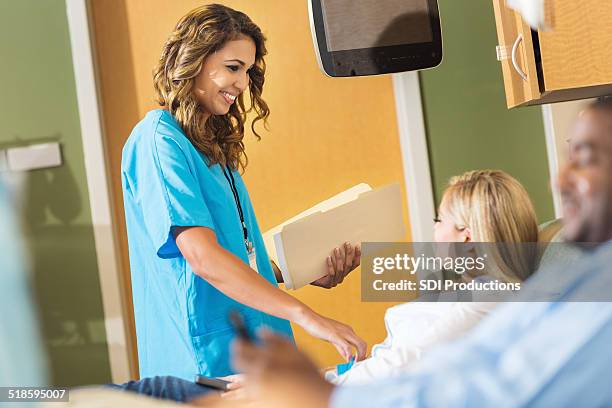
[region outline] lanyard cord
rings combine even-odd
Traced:
[[[224,175],[228,182],[234,198],[239,215],[244,234],[245,244],[248,240],[248,233],[246,225],[244,220],[244,216],[236,186],[234,177],[228,165],[223,170]]]

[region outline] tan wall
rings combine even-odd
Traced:
[[[257,143],[252,135],[247,135],[246,142],[250,163],[245,176],[262,232],[316,203],[360,182],[378,186],[397,181],[403,182],[403,176],[392,86],[390,77],[339,79],[326,78],[318,69],[311,41],[306,0],[236,0],[220,2],[245,12],[261,27],[268,39],[268,71],[264,96],[271,109],[270,132],[265,132],[261,141]],[[151,74],[164,41],[179,18],[191,9],[204,3],[199,1],[131,0],[105,0],[91,2],[104,113],[104,121],[120,235],[125,237],[120,180],[120,151],[133,126],[154,104]],[[359,273],[355,272],[341,287],[328,291],[314,287],[299,290],[294,294],[318,311],[351,325],[370,345],[384,338],[383,314],[389,303],[360,303]],[[327,365],[339,362],[340,358],[332,346],[311,338],[297,328],[296,332],[298,344],[312,354],[320,365]],[[127,244],[123,238],[123,267],[128,271]]]

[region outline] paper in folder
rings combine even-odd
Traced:
[[[327,274],[326,259],[335,247],[339,247],[346,242],[354,244],[362,242],[395,242],[404,240],[406,233],[403,216],[400,186],[396,183],[373,190],[369,185],[362,183],[314,206],[265,233],[264,239],[268,253],[281,270],[285,285],[289,289],[297,289]]]

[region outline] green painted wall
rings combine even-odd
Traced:
[[[550,185],[543,124],[540,106],[507,110],[506,105],[501,68],[496,59],[495,49],[497,42],[494,14],[491,0],[476,1],[468,0],[439,0],[444,44],[444,60],[438,68],[420,73],[424,108],[435,194],[438,203],[446,184],[451,176],[473,169],[492,168],[505,170],[522,182],[532,198],[540,221],[551,219],[554,214]]]
[[[51,370],[52,382],[59,385],[72,385],[110,382],[110,374],[97,265],[84,163],[65,3],[61,0],[2,0],[0,4],[0,113],[3,125],[0,135],[0,148],[23,145],[34,142],[58,141],[61,145],[64,164],[59,168],[37,170],[29,173],[24,212],[25,226],[34,274],[35,293]]]

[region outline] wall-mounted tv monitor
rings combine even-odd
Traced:
[[[324,73],[332,77],[362,76],[384,74],[424,69],[438,66],[442,59],[442,38],[437,0],[308,0],[312,35],[319,64]]]

